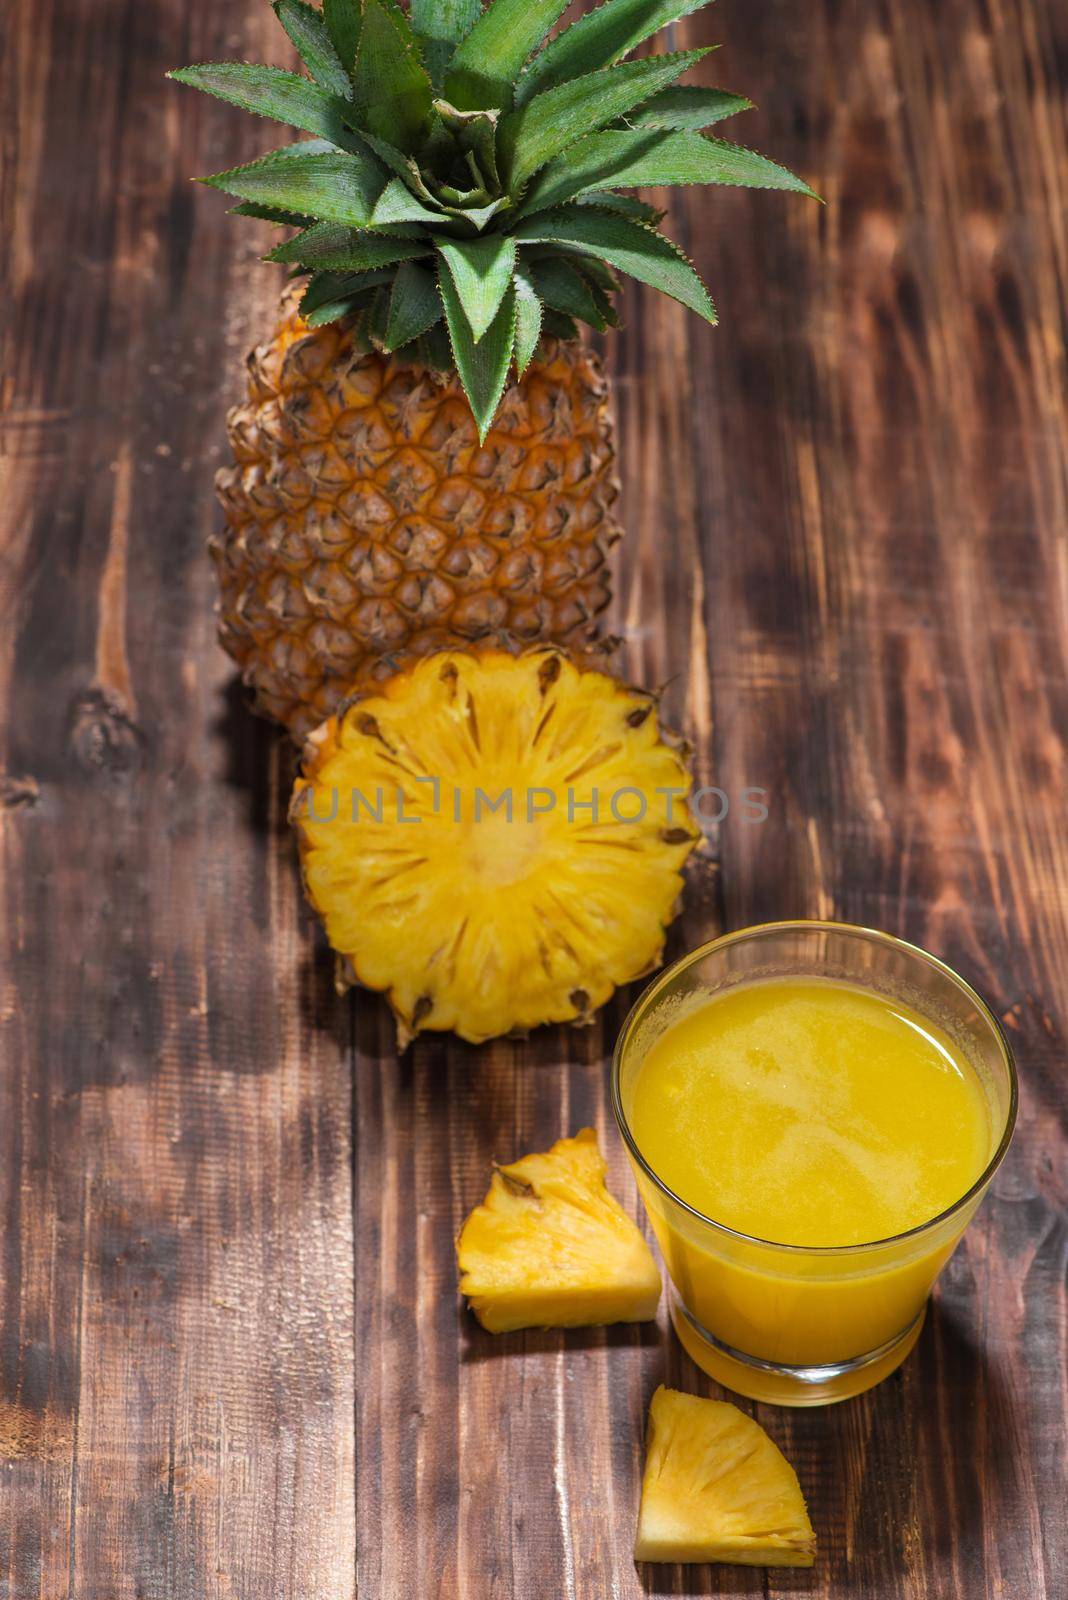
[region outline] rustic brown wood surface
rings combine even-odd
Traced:
[[[577,1600],[715,1594],[1058,1600],[1068,1592],[1064,1138],[1068,956],[1068,465],[1064,338],[1068,297],[1068,9],[1058,0],[734,0],[676,29],[680,42],[724,41],[712,76],[760,103],[736,135],[794,165],[828,201],[690,190],[672,200],[669,227],[708,278],[725,320],[718,332],[632,288],[611,354],[625,479],[617,615],[636,676],[669,684],[667,704],[692,735],[703,781],[768,789],[769,820],[745,826],[736,806],[711,841],[671,947],[774,916],[831,914],[907,934],[952,961],[991,997],[1019,1051],[1023,1106],[1013,1152],[943,1281],[916,1355],[874,1394],[824,1412],[752,1409],[797,1467],[821,1542],[812,1574],[635,1567],[630,1558],[646,1402],[661,1379],[712,1393],[664,1328],[488,1337],[457,1305],[451,1241],[490,1164],[592,1122],[602,1131],[618,1193],[637,1203],[608,1114],[605,1059],[630,997],[620,996],[593,1029],[478,1050],[430,1038],[398,1062],[380,1004],[334,997],[327,955],[302,904],[283,812],[292,759],[282,738],[247,714],[214,642],[206,535],[217,518],[210,487],[245,346],[269,324],[278,281],[254,259],[262,240],[188,179],[266,147],[251,119],[162,83],[165,68],[193,59],[285,59],[264,0],[25,0],[7,7],[2,39],[3,397],[0,677],[0,947],[0,1595],[6,1600]]]

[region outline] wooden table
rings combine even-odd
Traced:
[[[454,1296],[453,1234],[486,1185],[488,1165],[592,1122],[606,1141],[616,1191],[637,1205],[606,1105],[606,1055],[630,997],[621,995],[592,1029],[477,1050],[431,1037],[398,1061],[381,1004],[334,997],[328,956],[302,903],[284,814],[293,758],[282,738],[247,713],[214,641],[206,537],[217,516],[210,487],[245,348],[269,323],[278,281],[254,260],[261,241],[188,176],[247,159],[271,141],[250,119],[161,82],[166,66],[217,57],[285,59],[262,0],[39,0],[10,7],[3,67],[4,380],[0,835],[3,865],[0,1123],[0,1596],[13,1600],[551,1600],[714,1594],[1058,1600],[1068,1592],[1065,1483],[1065,996],[1068,991],[1068,482],[1065,369],[1068,10],[1059,0],[735,0],[678,28],[679,41],[724,40],[716,74],[761,104],[738,134],[804,173],[828,201],[688,190],[671,202],[669,228],[707,275],[725,320],[713,333],[672,305],[627,290],[625,331],[612,342],[629,535],[620,556],[616,613],[633,675],[659,683],[695,742],[703,782],[769,790],[767,822],[746,826],[735,803],[695,876],[673,953],[723,928],[789,915],[832,915],[904,933],[950,960],[991,998],[1018,1048],[1023,1087],[1019,1132],[990,1198],[947,1271],[916,1355],[878,1391],[825,1413],[752,1408],[799,1470],[821,1545],[813,1574],[634,1567],[630,1557],[646,1401],[658,1380],[712,1393],[664,1327],[489,1338]]]

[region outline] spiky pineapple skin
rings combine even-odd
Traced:
[[[299,317],[297,293],[284,295],[278,327],[248,358],[248,398],[229,413],[228,431],[235,462],[216,475],[226,528],[210,542],[219,581],[219,635],[263,712],[284,724],[298,741],[335,710],[342,698],[375,676],[376,664],[503,632],[520,641],[580,645],[596,634],[596,618],[611,598],[606,555],[621,531],[610,510],[618,493],[607,383],[597,356],[582,343],[546,342],[522,380],[510,385],[483,446],[459,381],[356,346],[352,327],[341,324],[312,329]]]

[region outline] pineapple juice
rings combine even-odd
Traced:
[[[861,987],[816,976],[744,982],[701,1001],[652,1041],[633,1079],[626,1115],[638,1150],[663,1185],[695,1212],[721,1226],[711,1243],[707,1226],[670,1204],[639,1170],[638,1180],[682,1304],[715,1340],[760,1361],[794,1367],[850,1361],[916,1327],[927,1292],[978,1202],[924,1239],[838,1257],[824,1251],[888,1240],[922,1226],[959,1201],[980,1178],[997,1142],[986,1092],[970,1062],[937,1024],[900,1001]],[[677,1316],[676,1325],[689,1349],[693,1328]],[[757,1241],[803,1249],[775,1253]]]

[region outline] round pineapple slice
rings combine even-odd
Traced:
[[[340,959],[340,977],[386,993],[398,1019],[401,1045],[422,1029],[450,1030],[475,1043],[549,1022],[586,1022],[617,986],[641,977],[657,964],[682,888],[682,866],[699,837],[687,804],[690,788],[684,746],[659,725],[656,698],[549,647],[514,654],[497,649],[449,650],[412,662],[370,695],[351,700],[309,738],[291,812],[299,837],[306,890]]]

